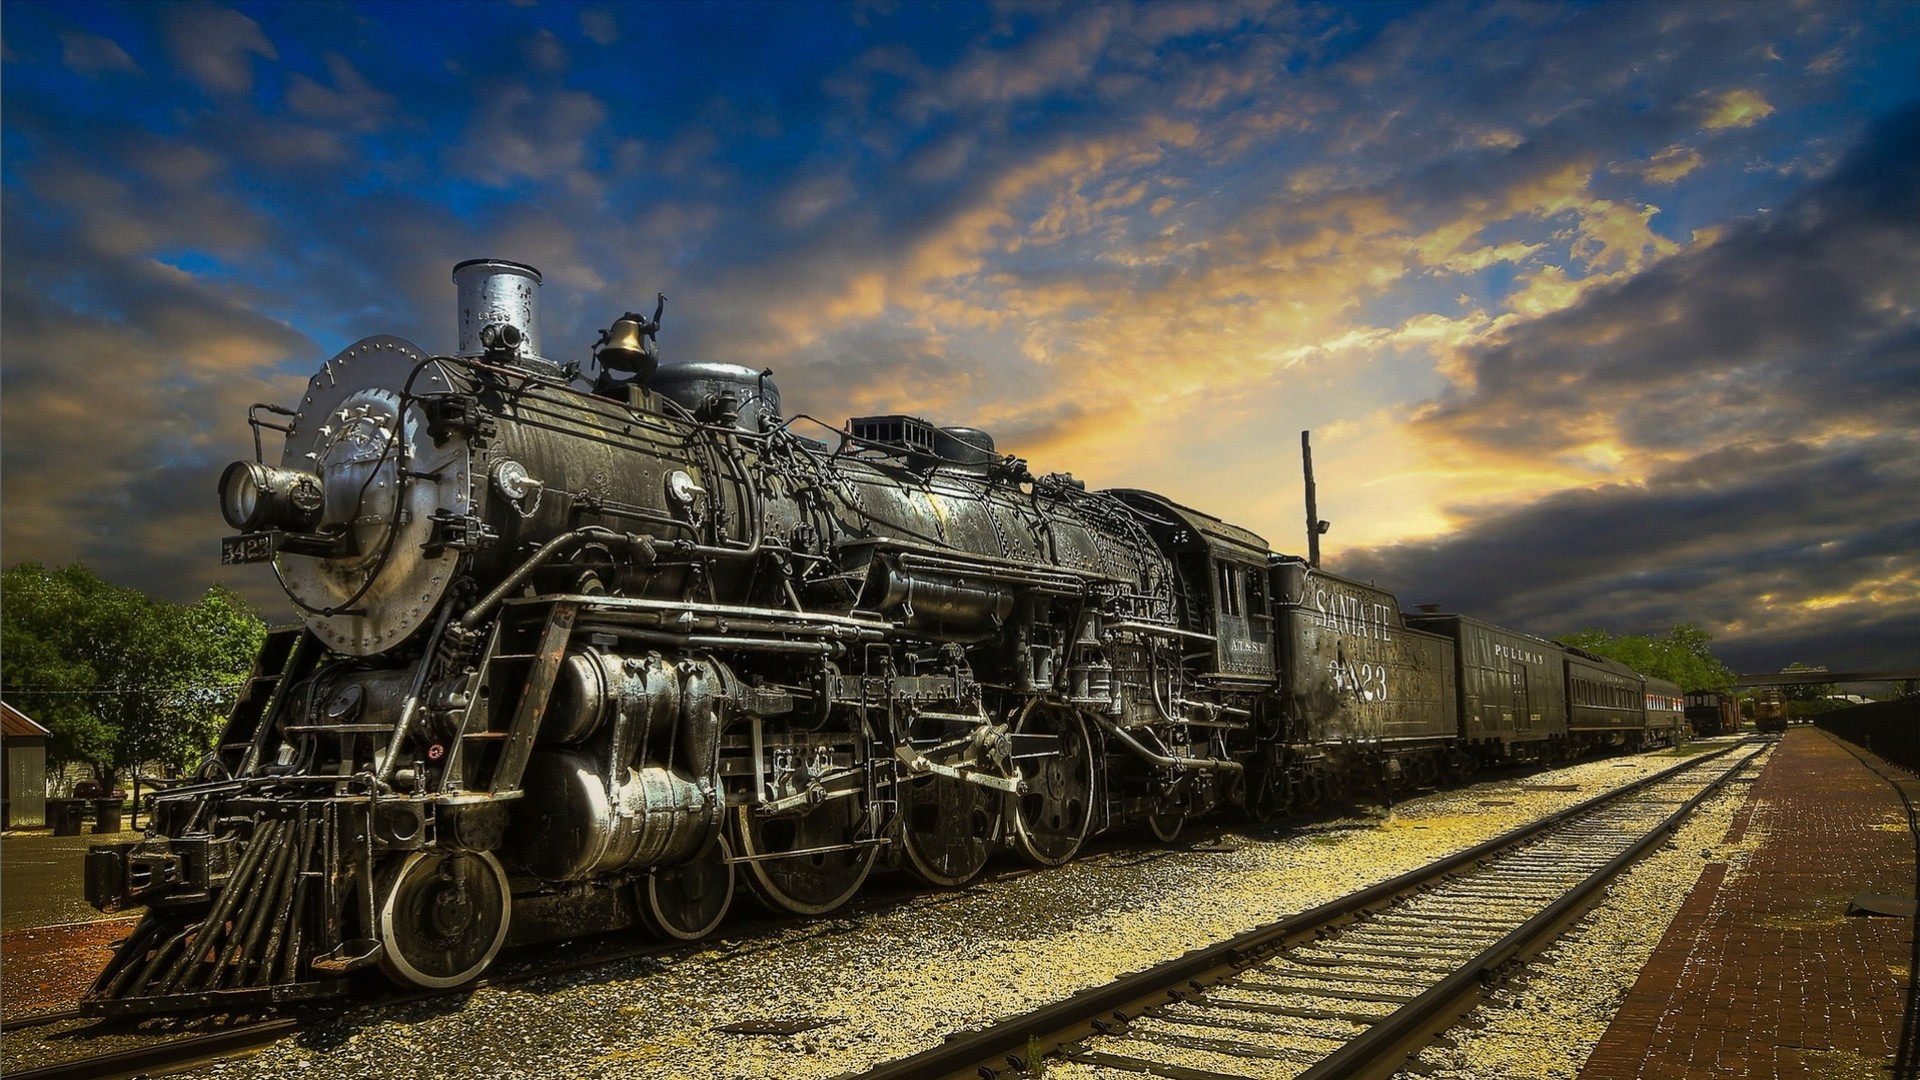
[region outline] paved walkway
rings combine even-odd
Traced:
[[[90,829],[76,836],[56,837],[45,831],[17,831],[0,836],[0,928],[9,931],[50,925],[103,919],[103,915],[84,901],[84,859],[91,844],[137,840],[141,833],[95,834]]]
[[[6,832],[0,839],[0,1008],[8,1020],[39,1011],[71,1009],[106,961],[108,944],[127,935],[133,925],[128,916],[104,916],[84,900],[84,857],[92,843],[134,841],[140,833],[94,834],[90,829],[80,835],[57,837],[44,830]]]
[[[1582,1080],[1755,1077],[1789,1080],[1884,1080],[1889,1077],[1920,1077],[1920,1058],[1915,1049],[1915,918],[1848,915],[1849,900],[1860,893],[1916,897],[1916,834],[1900,790],[1841,743],[1816,729],[1799,727],[1789,730],[1728,830],[1727,845],[1755,844],[1744,864],[1709,864],[1581,1074]],[[1920,783],[1906,778],[1907,796],[1920,806]],[[1906,775],[1869,755],[1872,764],[1894,778]]]

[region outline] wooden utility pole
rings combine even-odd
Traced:
[[[1317,569],[1320,564],[1319,537],[1329,529],[1330,523],[1319,519],[1317,513],[1316,489],[1313,473],[1310,440],[1310,431],[1302,430],[1301,441],[1305,482],[1305,499],[1309,565]]]

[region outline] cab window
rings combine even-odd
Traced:
[[[1244,610],[1241,592],[1243,575],[1239,567],[1225,562],[1218,564],[1218,571],[1221,615],[1235,617],[1242,615]]]

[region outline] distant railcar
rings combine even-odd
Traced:
[[[1685,716],[1694,733],[1703,736],[1730,734],[1738,731],[1741,725],[1738,704],[1733,696],[1723,691],[1692,691],[1685,695]]]
[[[1292,744],[1315,747],[1328,758],[1321,769],[1335,775],[1362,775],[1378,759],[1389,778],[1431,780],[1461,763],[1454,749],[1459,729],[1455,643],[1446,636],[1417,629],[1402,614],[1393,593],[1315,568],[1298,559],[1279,559],[1273,567],[1281,640],[1283,722]]]
[[[1789,724],[1789,715],[1785,694],[1780,687],[1764,687],[1755,693],[1755,726],[1757,731],[1764,733],[1783,733]]]
[[[1650,676],[1645,678],[1643,689],[1645,716],[1644,745],[1661,746],[1677,745],[1686,738],[1685,695],[1679,685]]]
[[[1638,746],[1643,742],[1646,723],[1642,677],[1625,664],[1577,648],[1567,647],[1564,660],[1570,736],[1577,744],[1590,745]]]

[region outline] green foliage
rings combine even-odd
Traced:
[[[1045,1055],[1045,1049],[1038,1035],[1030,1034],[1026,1046],[1027,1062],[1026,1075],[1035,1080],[1040,1080],[1046,1076],[1048,1071],[1048,1061]]]
[[[1589,628],[1558,638],[1562,643],[1624,663],[1641,674],[1670,681],[1689,691],[1730,689],[1737,675],[1710,651],[1711,633],[1690,623],[1674,626],[1664,637],[1653,638],[1637,635],[1614,636],[1603,629]]]
[[[23,562],[0,574],[0,689],[8,701],[50,729],[49,758],[53,764],[86,763],[104,787],[113,788],[121,772],[145,761],[190,766],[208,751],[264,637],[265,627],[257,612],[231,592],[215,587],[190,606],[154,600],[134,589],[109,584],[80,563],[53,570]]]

